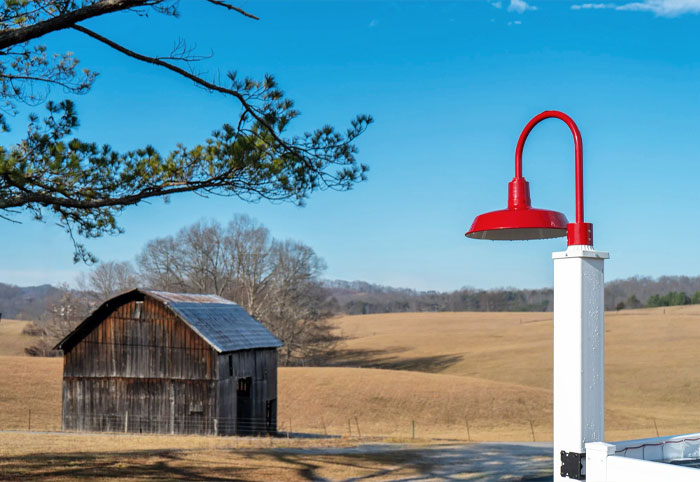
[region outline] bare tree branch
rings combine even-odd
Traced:
[[[226,2],[219,0],[205,0],[212,4],[226,8],[230,10],[235,11],[245,16],[256,20],[260,20],[260,18],[247,12]]]
[[[163,67],[180,75],[211,91],[214,91],[233,96],[240,102],[246,112],[247,112],[257,121],[264,126],[280,145],[286,146],[287,144],[282,138],[278,136],[275,130],[257,111],[248,101],[244,95],[239,92],[207,81],[177,66],[154,57],[150,57],[131,50],[91,30],[75,24],[72,28],[93,38],[128,56],[144,62]]]
[[[138,6],[145,6],[158,3],[163,0],[101,0],[93,4],[88,5],[72,11],[68,11],[52,18],[27,26],[0,32],[0,50],[41,37],[51,32],[66,29],[71,27],[76,23],[91,18],[118,11],[125,10]]]

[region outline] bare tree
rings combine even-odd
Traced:
[[[229,242],[220,224],[201,221],[182,229],[173,237],[158,238],[149,242],[136,259],[139,269],[148,286],[159,289],[199,293],[211,293],[222,295],[231,291],[233,287],[236,264],[234,254],[229,248]]]
[[[70,289],[66,284],[60,287],[64,293],[60,299],[51,306],[45,316],[38,322],[34,322],[32,328],[35,333],[39,335],[38,339],[24,350],[29,356],[60,356],[61,352],[53,349],[57,342],[69,333],[90,313],[92,306],[84,296]]]
[[[235,261],[231,252],[226,249],[225,236],[220,224],[212,222],[198,222],[189,227],[182,229],[176,237],[179,262],[177,266],[180,272],[180,277],[186,280],[188,291],[221,295],[228,291],[232,283],[235,270]]]
[[[326,268],[324,261],[316,255],[312,248],[301,243],[289,240],[274,243],[271,252],[274,269],[266,309],[262,318],[271,329],[285,344],[281,351],[283,365],[314,363],[333,350],[338,339],[329,323],[332,314],[328,308],[328,294],[319,281],[319,276]]]
[[[238,215],[224,229],[216,222],[200,222],[182,229],[174,236],[151,240],[137,257],[138,269],[149,287],[154,288],[199,293],[215,293],[237,302],[256,318],[268,326],[285,344],[282,363],[293,364],[313,362],[333,348],[336,340],[328,320],[331,313],[327,304],[328,295],[318,278],[325,269],[325,264],[310,247],[298,242],[274,240],[266,228],[248,216]]]
[[[140,283],[136,272],[132,264],[127,261],[118,262],[114,261],[98,263],[89,273],[81,275],[78,279],[78,287],[84,292],[90,294],[93,300],[98,304],[107,300],[122,292],[138,287]]]
[[[246,215],[237,215],[229,223],[226,230],[226,237],[227,247],[230,251],[235,262],[235,283],[232,290],[228,293],[231,298],[236,300],[253,316],[257,318],[264,315],[264,308],[269,292],[270,278],[274,268],[271,258],[272,239],[268,229]]]
[[[136,262],[141,277],[145,286],[155,289],[160,289],[168,291],[188,291],[187,283],[180,268],[180,259],[178,246],[175,240],[171,235],[167,237],[154,239],[148,242],[137,257]]]

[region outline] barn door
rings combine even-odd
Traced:
[[[266,400],[266,402],[265,428],[267,433],[276,433],[276,417],[277,409],[276,405],[277,399]]]
[[[254,421],[252,417],[252,402],[251,397],[252,393],[252,378],[250,377],[237,378],[237,414],[236,421],[238,434],[252,434],[254,431]]]

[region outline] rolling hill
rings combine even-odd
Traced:
[[[462,313],[415,313],[349,316],[336,318],[337,329],[347,337],[333,366],[279,368],[279,430],[357,436],[411,437],[412,421],[416,438],[445,438],[467,440],[533,440],[551,439],[551,410],[552,328],[551,313]],[[699,346],[700,342],[700,306],[679,307],[620,311],[606,314],[606,439],[615,440],[668,434],[696,431],[700,428],[700,417],[694,409],[700,391]],[[26,428],[30,408],[33,428],[57,428],[60,424],[60,401],[61,359],[22,357],[21,322],[0,322],[0,428]]]

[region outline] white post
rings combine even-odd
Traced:
[[[608,482],[607,467],[607,463],[608,457],[615,456],[616,445],[601,442],[592,442],[586,444],[586,482]]]
[[[580,454],[582,465],[585,459],[585,443],[603,441],[604,433],[604,260],[610,258],[608,253],[594,250],[592,246],[575,245],[562,252],[553,252],[554,266],[554,332],[553,421],[554,481],[567,481],[573,479],[561,476],[561,451],[573,454]]]

